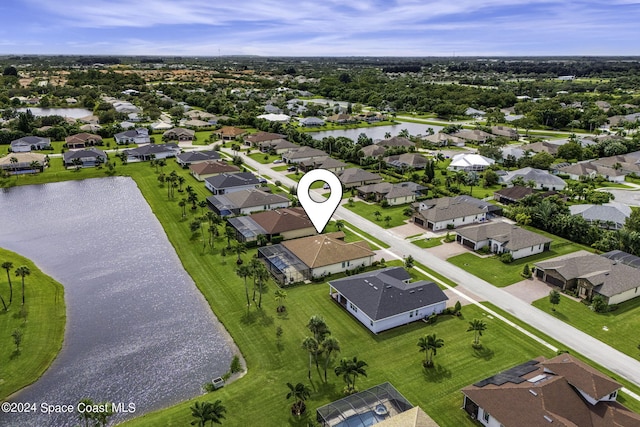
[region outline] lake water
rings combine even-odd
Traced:
[[[374,141],[385,139],[385,135],[388,131],[392,136],[397,136],[405,128],[411,136],[420,135],[427,135],[427,129],[431,127],[436,134],[444,127],[435,125],[404,122],[395,125],[339,130],[313,132],[309,134],[315,139],[321,140],[322,138],[331,136],[335,138],[340,137],[346,137],[356,141],[361,133],[365,134]]]
[[[15,111],[22,112],[26,112],[27,109],[31,111],[34,116],[48,116],[57,115],[65,117],[70,117],[76,119],[88,116],[93,114],[92,111],[82,108],[44,108],[35,107],[31,108],[20,108]]]
[[[50,368],[37,382],[12,396],[9,401],[75,405],[84,397],[98,402],[110,401],[136,404],[135,416],[199,395],[201,385],[228,370],[235,347],[180,262],[164,231],[132,179],[117,177],[0,189],[0,246],[24,255],[65,286],[67,310],[67,324],[63,349]],[[80,424],[78,415],[0,415],[0,426],[70,426]],[[133,416],[117,415],[111,420],[121,420]]]

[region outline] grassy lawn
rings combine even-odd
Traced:
[[[13,252],[0,248],[0,262],[13,262],[13,268],[10,273],[13,290],[13,302],[9,305],[9,288],[5,269],[0,270],[0,293],[10,309],[6,313],[0,303],[0,400],[37,380],[54,360],[62,346],[66,319],[64,293],[62,285],[40,271],[33,262]],[[15,277],[15,268],[25,265],[29,268],[31,274],[25,277],[25,304],[27,315],[26,320],[20,316],[22,298],[20,277]],[[20,352],[16,351],[12,334],[15,329],[20,329],[23,334]]]
[[[420,239],[412,241],[411,243],[421,248],[425,249],[434,247],[442,245],[442,243],[441,238],[428,238],[424,239]]]
[[[498,287],[504,287],[524,279],[520,274],[523,270],[525,263],[531,267],[536,262],[566,254],[580,250],[582,247],[571,243],[555,245],[555,241],[551,246],[551,250],[535,255],[519,259],[509,264],[502,263],[497,256],[493,256],[482,258],[471,253],[466,253],[452,257],[447,259],[447,261]]]
[[[262,164],[269,164],[273,163],[274,160],[281,159],[281,155],[270,155],[266,153],[256,152],[249,154],[248,157]],[[286,170],[286,166],[285,168],[282,170]]]
[[[413,281],[420,280],[433,281],[435,280],[430,277],[417,270],[419,269],[452,287],[456,287],[458,285],[456,283],[418,262],[414,262],[414,268],[409,269],[409,273]],[[400,260],[393,260],[385,262],[387,266],[404,266],[404,261]],[[446,287],[441,284],[436,282],[441,289],[446,289]]]
[[[293,173],[288,174],[285,176],[297,182],[299,182],[302,177],[305,174],[301,172],[297,173],[299,174]],[[323,187],[324,183],[323,181],[315,181],[315,182],[311,184],[310,189],[320,189]]]
[[[344,207],[373,222],[377,223],[384,228],[389,228],[404,225],[405,221],[410,217],[404,215],[403,211],[408,205],[395,206],[384,208],[376,204],[370,204],[360,201],[355,201],[352,206],[345,204]],[[374,214],[378,210],[381,214],[379,221]],[[388,222],[383,219],[389,215],[392,219]]]
[[[276,166],[271,169],[278,172],[286,171],[289,166],[285,164],[285,165]]]
[[[554,313],[551,309],[551,305],[546,297],[533,302],[534,306],[544,311],[623,352],[632,357],[640,360],[640,351],[637,346],[640,342],[638,335],[640,328],[640,297],[620,304],[617,310],[606,313],[598,313],[591,311],[587,305],[563,296]],[[605,326],[608,330],[603,329]]]

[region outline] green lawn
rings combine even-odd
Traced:
[[[355,201],[352,206],[345,204],[344,207],[356,213],[364,218],[376,223],[384,228],[388,228],[403,225],[408,218],[403,212],[407,207],[409,205],[394,206],[386,208],[382,208],[380,205],[374,204],[370,204],[360,201]],[[379,211],[381,214],[378,221],[373,213]],[[383,218],[390,216],[391,220],[387,223]]]
[[[290,165],[284,165],[276,166],[271,169],[278,172],[286,171],[289,166]]]
[[[563,297],[553,313],[547,297],[533,302],[534,306],[544,311],[623,352],[632,357],[640,360],[640,351],[638,347],[640,340],[638,333],[640,329],[640,298],[635,298],[619,305],[617,310],[606,313],[598,313],[591,311],[587,305],[573,300],[561,294]],[[609,330],[603,330],[604,326]]]
[[[301,172],[297,173],[299,174],[293,173],[288,174],[285,176],[297,182],[299,182],[302,177],[305,174]],[[310,189],[320,189],[323,187],[324,183],[323,181],[316,181],[311,184]]]
[[[442,245],[442,241],[440,240],[443,239],[439,237],[437,238],[428,238],[415,240],[411,242],[413,244],[421,248],[425,249],[434,247]]]
[[[256,152],[252,152],[248,157],[262,164],[269,164],[273,163],[274,160],[281,159],[281,155],[270,155],[266,153]],[[286,167],[283,169],[286,170]]]
[[[0,263],[13,262],[13,268],[10,273],[13,290],[13,302],[9,304],[9,287],[5,269],[0,270],[0,294],[10,309],[6,313],[0,303],[0,400],[37,380],[46,370],[56,357],[62,345],[66,319],[64,293],[62,285],[40,271],[33,262],[13,252],[0,248]],[[25,277],[25,305],[27,314],[26,321],[20,316],[22,297],[20,277],[15,277],[15,269],[24,265],[29,268],[31,274]],[[19,328],[23,334],[20,352],[16,352],[12,332]]]
[[[507,286],[524,279],[520,274],[523,270],[525,263],[531,268],[535,262],[536,262],[577,251],[583,249],[579,245],[568,243],[556,245],[554,241],[551,246],[551,250],[535,255],[519,259],[509,264],[502,263],[496,255],[482,258],[472,253],[466,253],[452,257],[446,260],[455,265],[496,286],[501,287]]]

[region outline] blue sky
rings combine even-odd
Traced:
[[[640,55],[640,0],[579,1],[565,0],[378,0],[371,1],[341,0],[288,1],[256,0],[10,0],[0,2],[0,54],[89,54],[210,56],[235,54],[273,56],[427,56],[586,55]]]

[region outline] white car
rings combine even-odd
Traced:
[[[278,164],[283,163],[283,160],[281,159],[277,159],[272,162],[274,164]]]

